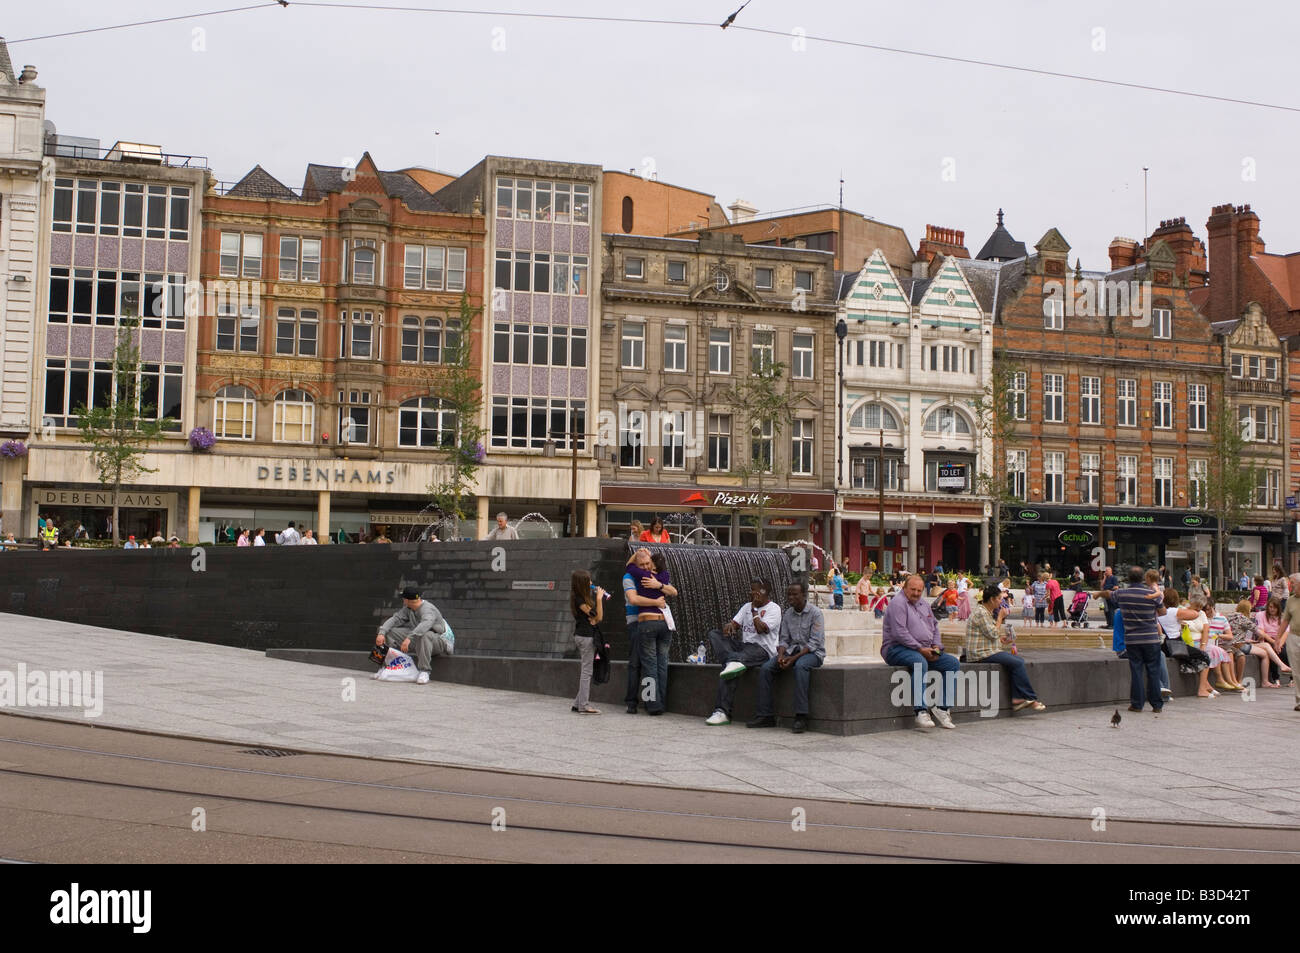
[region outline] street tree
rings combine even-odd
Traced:
[[[1014,386],[1018,381],[1023,382],[1024,370],[1000,351],[994,354],[989,380],[984,390],[973,402],[980,444],[992,447],[989,457],[980,456],[980,468],[975,481],[976,490],[991,506],[993,551],[990,566],[997,566],[1002,558],[1001,550],[1002,534],[1001,512],[1004,505],[1014,505],[1022,500],[1014,491],[1007,453],[1016,444],[1017,422],[1026,418],[1026,388]],[[980,553],[981,563],[987,558],[987,553]]]
[[[1226,543],[1229,536],[1241,525],[1248,509],[1255,501],[1257,470],[1244,459],[1248,430],[1254,426],[1251,418],[1238,419],[1235,408],[1222,395],[1210,419],[1209,459],[1204,489],[1199,492],[1193,486],[1194,505],[1216,519],[1216,575],[1220,588],[1228,588],[1226,568]]]
[[[757,483],[756,505],[757,533],[758,546],[763,546],[765,514],[773,501],[767,500],[766,483],[778,476],[777,466],[781,456],[775,451],[793,419],[793,414],[800,395],[790,387],[783,363],[763,359],[757,351],[748,373],[730,387],[726,401],[740,427],[749,424],[747,451],[735,458],[731,473],[742,480],[747,489]]]
[[[441,411],[450,413],[454,422],[450,429],[428,428],[436,432],[443,462],[428,489],[432,504],[445,516],[452,519],[453,538],[460,539],[460,520],[476,517],[470,492],[476,483],[478,469],[487,455],[483,441],[486,434],[480,423],[482,404],[482,387],[472,353],[473,328],[483,309],[470,307],[468,295],[463,294],[459,305],[458,330],[453,332],[456,318],[445,321],[444,361],[441,375],[431,390],[431,395],[439,400]]]

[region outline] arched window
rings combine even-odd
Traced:
[[[969,436],[972,432],[971,424],[964,414],[951,407],[940,407],[935,410],[925,419],[924,428],[925,434],[935,434],[943,436]]]
[[[220,389],[217,393],[215,400],[213,433],[218,437],[226,439],[252,440],[254,436],[255,405],[253,392],[247,387],[230,385]]]
[[[409,400],[401,404],[399,410],[399,447],[454,447],[456,440],[456,414],[445,401],[435,397],[422,397]]]
[[[462,337],[462,327],[460,319],[447,319],[446,324],[445,345],[443,359],[444,363],[455,364],[460,360],[460,352]]]
[[[437,363],[441,360],[442,342],[442,325],[440,320],[436,318],[426,318],[424,322],[423,353],[423,363]]]
[[[869,403],[858,407],[851,415],[849,425],[852,429],[898,431],[900,428],[897,418],[889,408],[877,403]]]
[[[401,361],[408,363],[418,363],[420,359],[420,318],[413,316],[405,316],[402,321],[401,342]]]
[[[633,229],[634,219],[634,210],[633,199],[629,196],[625,196],[622,200],[622,229],[624,233],[631,233]]]
[[[274,406],[273,442],[296,443],[314,443],[314,402],[311,396],[303,390],[289,389],[277,395]]]

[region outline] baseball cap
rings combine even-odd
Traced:
[[[402,592],[402,598],[405,600],[415,600],[420,598],[420,593],[414,586],[407,586]]]
[[[128,538],[130,540],[134,540],[135,538],[135,536],[133,535],[129,535]]]

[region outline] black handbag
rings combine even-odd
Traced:
[[[1181,638],[1175,639],[1166,636],[1164,640],[1163,648],[1165,656],[1178,660],[1186,660],[1190,658],[1190,648]]]
[[[592,679],[595,684],[604,684],[609,681],[611,672],[610,655],[610,645],[597,625],[591,625],[594,653]]]

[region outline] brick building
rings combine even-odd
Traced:
[[[692,189],[661,182],[656,178],[639,174],[635,171],[621,172],[606,170],[603,174],[603,194],[601,230],[605,234],[633,234],[651,236],[666,236],[711,226],[727,224],[727,216],[712,195]]]
[[[821,537],[834,508],[834,277],[827,252],[745,245],[738,236],[706,231],[697,241],[607,233],[604,237],[603,307],[600,326],[601,404],[610,438],[601,444],[601,532],[625,533],[632,519],[664,518],[668,531],[685,536],[702,526],[726,545],[756,545],[760,514],[766,544]],[[784,363],[786,381],[798,397],[791,422],[779,428],[758,426],[729,401],[730,390],[756,363]],[[749,459],[763,460],[767,472],[743,472]]]
[[[1048,230],[1028,257],[999,264],[993,347],[1014,374],[1008,398],[1018,420],[1006,454],[1008,490],[1024,504],[1004,507],[1002,553],[1013,567],[1020,560],[1067,571],[1078,565],[1089,571],[1097,541],[1099,500],[1104,506],[1106,562],[1115,565],[1168,565],[1177,579],[1185,567],[1204,574],[1210,567],[1212,518],[1196,508],[1209,460],[1209,419],[1225,388],[1222,346],[1189,296],[1205,282],[1204,248],[1182,220],[1164,223],[1143,246],[1122,238],[1111,244],[1111,270],[1089,273],[1069,264],[1069,245],[1056,229]]]

